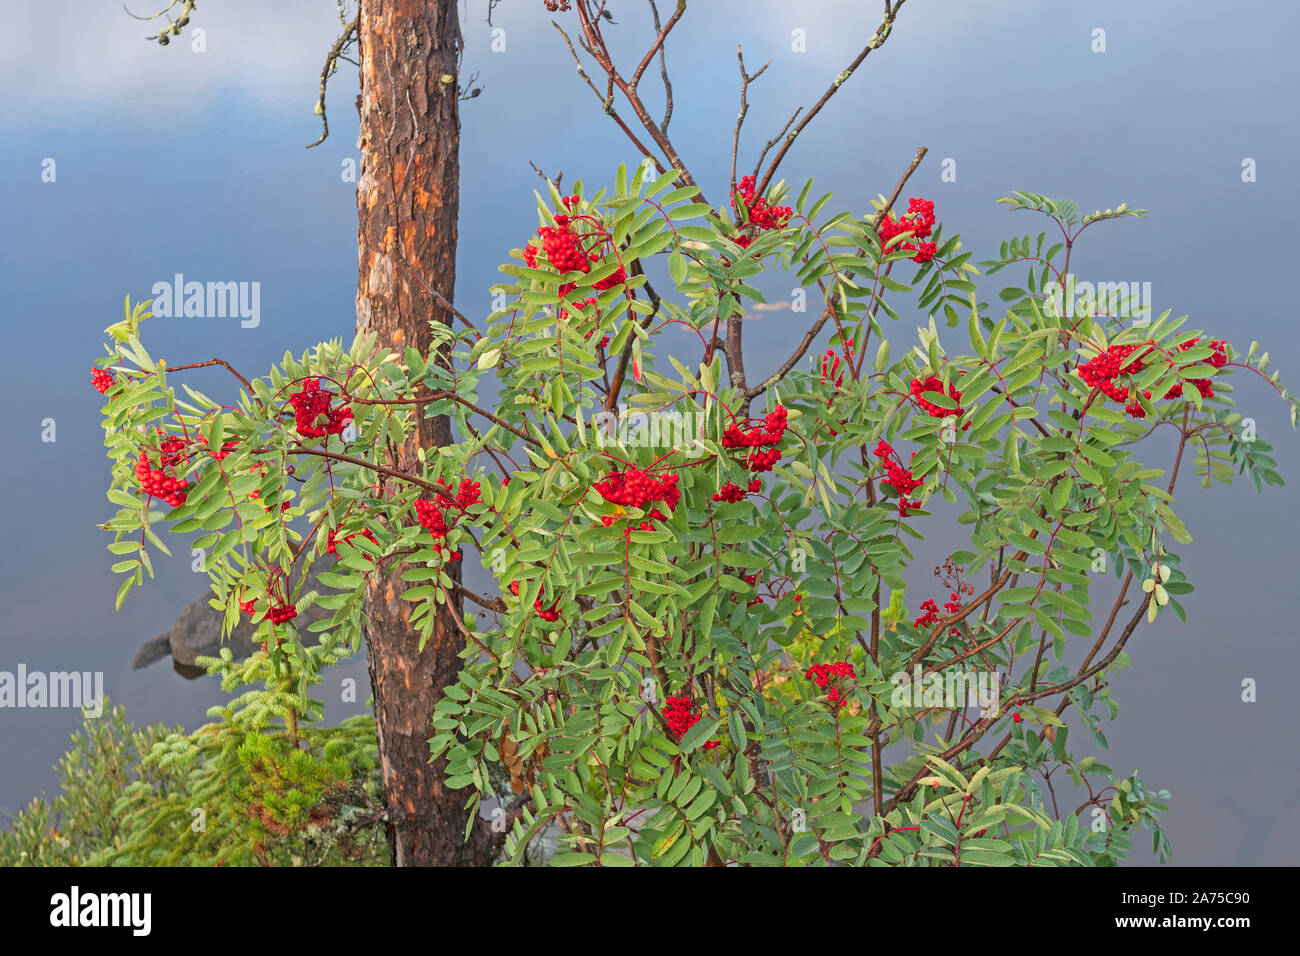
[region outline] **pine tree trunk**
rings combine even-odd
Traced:
[[[409,345],[426,354],[432,341],[428,320],[450,323],[453,316],[426,292],[423,283],[450,299],[454,293],[459,181],[458,57],[461,39],[455,0],[363,0],[359,25],[361,88],[359,99],[361,166],[357,195],[359,263],[356,330],[377,334],[380,343],[401,352]],[[458,675],[463,640],[454,619],[444,608],[438,616],[432,637],[422,651],[408,620],[413,606],[398,597],[407,584],[400,579],[401,565],[391,565],[368,585],[366,636],[392,859],[396,866],[487,865],[491,862],[490,835],[480,823],[466,844],[465,792],[446,790],[443,764],[429,764],[432,707]],[[416,447],[433,448],[452,441],[447,418],[423,419],[416,435],[401,451],[404,468],[419,469]]]

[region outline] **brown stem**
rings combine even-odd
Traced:
[[[824,326],[835,314],[836,300],[832,299],[818,318],[805,333],[799,344],[787,360],[774,372],[757,385],[747,389],[747,395],[751,397],[757,396],[781,381],[803,357]],[[928,152],[928,147],[919,146],[912,161],[900,177],[892,194],[888,201],[877,214],[873,222],[873,228],[877,227],[881,218],[892,208],[905,186]],[[860,356],[858,371],[860,375],[863,360]]]
[[[215,366],[221,366],[225,368],[241,382],[249,394],[250,398],[260,406],[261,404],[254,394],[253,389],[249,381],[236,370],[226,361],[218,358],[214,358],[208,361],[176,366],[166,366],[166,371],[171,372]]]
[[[838,75],[827,90],[789,134],[785,136],[782,145],[773,159],[756,191],[757,195],[763,195],[768,187],[776,170],[799,135],[873,50],[883,45],[892,31],[894,20],[906,0],[899,0],[891,7],[887,0],[883,20],[872,39],[854,59],[847,68]]]

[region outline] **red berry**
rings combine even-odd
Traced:
[[[923,239],[929,236],[935,223],[934,202],[922,199],[914,198],[909,201],[909,212],[900,218],[895,218],[892,213],[884,217],[878,228],[878,236],[882,245],[886,244],[892,239],[905,233],[910,233],[912,239]],[[933,242],[922,242],[918,244],[905,240],[893,246],[890,252],[907,251],[915,253],[913,261],[921,263],[930,261],[937,252],[937,245]]]
[[[106,393],[116,382],[111,371],[98,368],[92,368],[91,372],[92,376],[92,384],[99,393]]]

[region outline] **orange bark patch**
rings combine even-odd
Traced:
[[[417,189],[415,197],[417,205],[423,210],[427,205],[430,195],[429,191],[421,187]]]

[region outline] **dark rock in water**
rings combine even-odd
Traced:
[[[173,671],[187,680],[193,680],[204,676],[208,673],[205,668],[194,665],[187,665],[173,660]]]
[[[175,671],[189,679],[207,673],[195,664],[197,657],[217,657],[222,646],[229,647],[236,660],[242,659],[261,647],[260,642],[255,643],[252,638],[258,627],[245,614],[241,614],[239,623],[223,643],[221,634],[223,617],[220,611],[209,606],[210,591],[183,610],[169,631],[147,642],[138,649],[132,661],[132,669],[140,669],[171,655]],[[314,605],[301,611],[294,620],[302,638],[309,643],[315,643],[314,637],[305,630],[310,624],[332,615],[332,611]],[[302,590],[322,590],[319,581],[312,576]]]
[[[223,643],[221,632],[223,615],[208,604],[211,595],[206,595],[184,609],[174,623],[169,636],[170,653],[176,663],[193,666],[198,656],[216,656],[223,645],[229,647],[236,660],[252,654],[256,647],[250,638],[257,628],[244,613],[240,615],[240,622]]]
[[[166,632],[142,645],[134,655],[132,662],[132,669],[141,669],[171,654],[170,645],[170,632]]]

